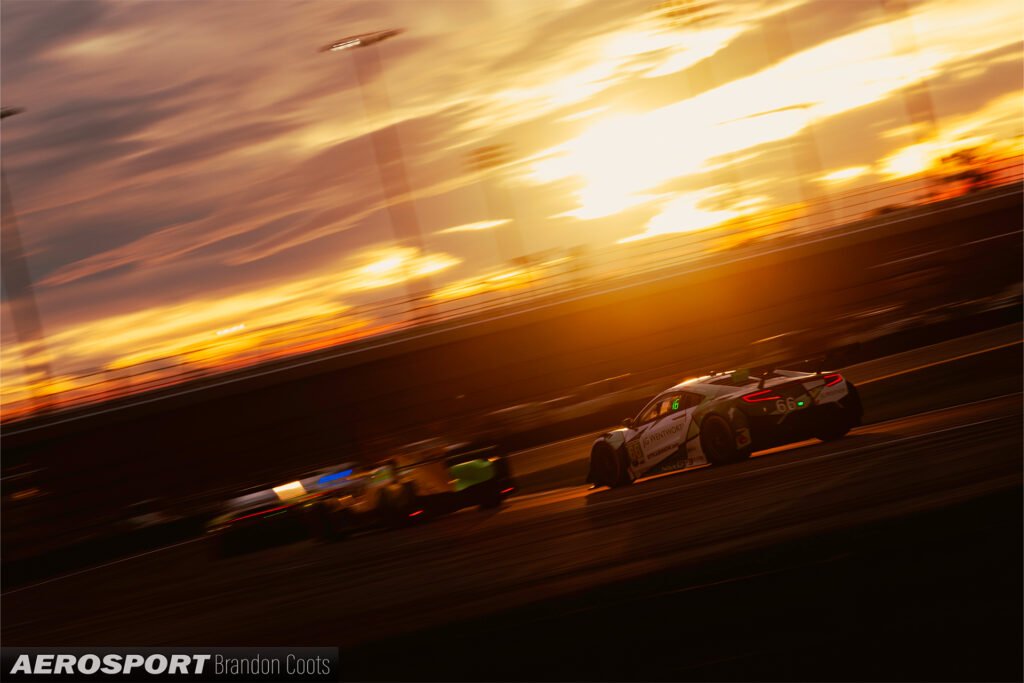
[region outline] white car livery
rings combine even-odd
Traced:
[[[840,438],[861,421],[862,409],[857,389],[839,373],[810,373],[776,370],[756,376],[744,370],[710,375],[682,382],[657,395],[633,418],[626,420],[624,426],[603,434],[592,446],[588,481],[598,486],[623,486],[642,476],[706,464],[719,465],[745,459],[753,451],[812,438],[827,440]]]

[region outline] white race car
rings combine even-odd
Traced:
[[[839,373],[811,373],[775,370],[756,376],[745,370],[719,373],[685,381],[662,392],[647,404],[635,418],[627,419],[622,427],[601,435],[592,446],[588,482],[598,486],[616,487],[628,484],[642,476],[706,464],[721,465],[747,458],[753,451],[812,438],[831,440],[840,438],[861,421],[862,407],[856,388]]]

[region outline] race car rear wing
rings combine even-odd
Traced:
[[[758,389],[763,389],[766,380],[776,377],[776,370],[788,370],[821,375],[828,371],[847,366],[860,360],[861,352],[860,343],[835,347],[824,352],[811,354],[805,353],[774,357],[744,366],[740,365],[740,369],[730,371],[733,378],[738,383],[747,381],[748,378],[758,378]],[[721,376],[727,373],[719,367],[701,374],[713,376]]]
[[[458,444],[444,449],[436,449],[432,452],[400,454],[386,460],[397,470],[408,471],[422,468],[431,469],[440,467],[451,473],[457,466],[479,460],[486,460],[495,470],[498,477],[503,479],[509,477],[509,467],[508,462],[501,450],[496,446],[490,445],[481,447],[470,444]]]
[[[497,445],[479,446],[474,444],[464,443],[441,448],[426,449],[419,451],[397,453],[390,457],[383,459],[379,464],[386,464],[390,461],[397,461],[404,467],[422,465],[443,462],[448,466],[454,465],[478,459],[503,458],[503,454]]]

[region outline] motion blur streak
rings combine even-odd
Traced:
[[[195,642],[229,633],[240,642],[321,638],[329,624],[332,638],[349,644],[384,635],[396,620],[370,617],[392,613],[398,604],[382,597],[388,590],[366,591],[367,569],[372,566],[375,584],[423,588],[403,591],[402,612],[405,625],[425,626],[479,609],[491,610],[605,581],[611,576],[640,575],[656,564],[712,557],[718,542],[729,544],[735,528],[746,529],[746,544],[773,543],[844,523],[852,517],[879,519],[1020,483],[1013,441],[1019,446],[1020,398],[994,403],[1000,416],[977,420],[994,409],[950,409],[928,418],[911,418],[866,428],[853,437],[852,445],[799,447],[743,465],[740,472],[725,469],[665,477],[620,495],[576,491],[572,497],[519,511],[516,506],[483,522],[470,513],[398,537],[366,536],[342,547],[326,547],[311,555],[300,545],[247,560],[246,600],[224,599],[221,585],[238,585],[235,564],[195,573],[193,545],[174,550],[176,557],[144,558],[42,587],[33,592],[4,595],[4,642],[37,641],[60,636],[70,644],[115,639],[133,643]],[[289,596],[292,609],[277,614],[276,626],[237,616],[282,590]],[[317,591],[297,591],[293,573],[279,570],[294,563],[299,552],[312,562],[300,569],[304,585],[317,584]],[[31,605],[37,605],[44,587],[56,611],[42,621]],[[125,586],[97,612],[92,603],[111,582]],[[87,613],[92,615],[90,632],[62,630],[60,623],[75,623]],[[442,590],[453,597],[443,614],[426,608]],[[450,549],[457,538],[462,568],[475,567],[452,575]],[[324,604],[344,605],[345,618],[334,618]],[[971,445],[971,434],[987,439],[989,449]],[[198,611],[189,606],[195,601],[214,601]],[[319,608],[303,609],[311,598]],[[639,520],[649,532],[637,534]],[[532,580],[513,589],[527,574]],[[579,567],[569,576],[565,567]]]
[[[240,3],[2,0],[3,303],[0,307],[0,550],[4,644],[341,644],[352,679],[1020,680],[1020,543],[1024,168],[1022,3],[1012,0],[610,0]]]
[[[66,21],[84,23],[44,44],[30,27],[47,23],[63,4],[10,3],[2,36],[12,58],[2,66],[6,101],[18,101],[20,115],[4,119],[4,169],[23,239],[44,338],[34,343],[14,293],[5,302],[2,405],[4,421],[121,397],[492,308],[572,291],[619,273],[648,270],[653,252],[682,262],[768,240],[847,225],[880,212],[930,203],[1021,180],[1020,6],[1008,0],[834,4],[824,0],[663,4],[631,9],[597,2],[497,3],[472,15],[460,4],[381,4],[379,14],[313,1],[300,14],[270,8],[239,23],[231,10],[197,6],[172,14],[159,4],[121,13],[123,5],[87,0]],[[369,29],[330,43],[323,34],[341,25]],[[466,163],[475,150],[500,150],[488,164]],[[115,22],[92,25],[90,16],[117,13]],[[249,59],[227,59],[228,44]],[[221,37],[206,41],[197,24]],[[222,102],[241,103],[225,117]],[[218,335],[244,321],[246,329]]]

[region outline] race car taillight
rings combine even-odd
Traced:
[[[782,398],[772,390],[766,389],[742,396],[742,400],[748,403],[754,403],[761,402],[778,400]]]
[[[837,373],[832,374],[826,374],[823,378],[825,382],[824,386],[826,387],[833,386],[843,381],[843,377]]]
[[[286,510],[289,506],[285,505],[272,508],[234,518],[224,524],[231,524],[242,520],[260,516],[264,516],[281,511]]]

